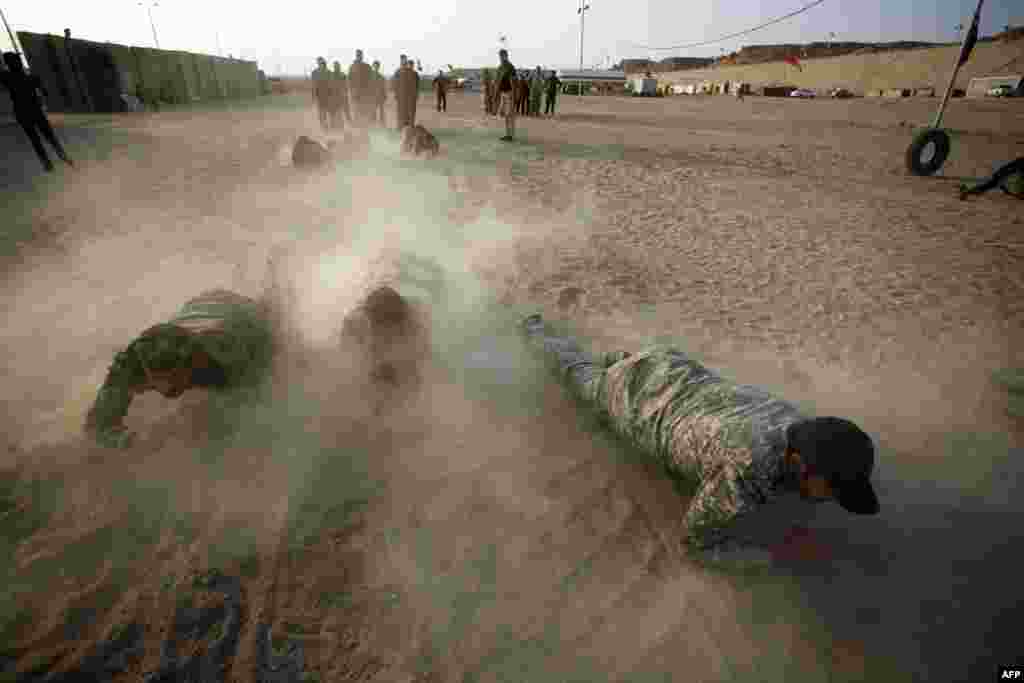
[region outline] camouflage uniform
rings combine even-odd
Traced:
[[[983,193],[997,187],[1002,187],[1007,193],[1024,199],[1024,156],[1004,165],[998,169],[988,178],[972,186],[962,184],[960,188],[960,199],[962,200],[971,195]]]
[[[330,96],[329,100],[330,106],[330,128],[343,128],[346,119],[351,119],[351,113],[349,105],[347,75],[341,70],[339,62],[334,62],[334,71],[330,73]]]
[[[223,373],[223,388],[258,385],[269,365],[274,346],[271,320],[273,316],[267,306],[249,298],[224,290],[213,290],[203,293],[186,303],[179,313],[168,322],[169,333],[180,327],[193,333],[190,344],[175,334],[144,335],[117,354],[87,418],[86,427],[101,443],[114,446],[124,444],[127,436],[122,423],[135,393],[147,383],[143,360],[156,358],[186,361],[186,356],[196,349],[206,352]]]
[[[543,75],[539,66],[532,76],[530,84],[529,97],[529,116],[539,116],[541,107],[541,102],[544,89],[544,80]]]
[[[376,83],[371,66],[363,61],[354,61],[350,67],[348,77],[350,99],[354,113],[361,126],[368,126],[373,120],[376,112],[378,95],[376,91]]]
[[[752,511],[797,488],[797,475],[784,464],[787,426],[805,419],[794,406],[754,387],[730,383],[679,351],[653,349],[634,354],[619,351],[590,357],[572,339],[549,335],[539,314],[522,322],[528,340],[554,362],[573,390],[602,416],[614,430],[663,464],[674,475],[699,485],[684,516],[687,532],[686,543],[695,551],[738,544],[766,545],[737,531]]]
[[[322,128],[326,131],[330,124],[331,94],[331,81],[332,77],[330,71],[325,67],[319,67],[312,72],[313,90],[313,95],[317,105],[319,119]]]

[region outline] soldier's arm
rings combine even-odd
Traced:
[[[120,447],[130,443],[131,435],[124,427],[123,420],[134,396],[144,384],[144,372],[133,348],[130,346],[115,357],[96,399],[88,413],[85,426],[86,432],[100,444],[110,447]]]

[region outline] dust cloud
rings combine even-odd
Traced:
[[[829,565],[720,573],[701,570],[681,554],[679,522],[685,505],[656,467],[605,433],[565,395],[516,337],[515,322],[530,309],[507,295],[520,279],[557,267],[557,251],[587,243],[587,197],[539,215],[509,199],[501,169],[484,172],[456,157],[429,163],[400,159],[395,137],[375,133],[368,159],[305,175],[287,168],[287,138],[280,123],[230,159],[253,166],[240,182],[192,202],[197,185],[221,183],[227,172],[213,161],[206,177],[181,177],[160,194],[133,190],[133,162],[119,158],[87,169],[43,210],[43,219],[71,223],[58,249],[38,254],[9,276],[3,296],[6,468],[57,488],[36,487],[32,500],[46,509],[45,525],[17,548],[18,583],[2,597],[40,610],[29,639],[39,649],[57,647],[67,609],[95,607],[103,585],[117,585],[116,610],[155,622],[169,608],[139,596],[176,586],[206,566],[238,567],[260,557],[252,614],[318,622],[317,601],[340,593],[363,607],[347,617],[360,634],[359,651],[373,653],[397,682],[430,672],[440,680],[635,680],[765,680],[890,680],[914,680],[907,672],[964,672],[986,653],[1007,652],[1010,605],[986,589],[1011,582],[1015,519],[1024,508],[1010,496],[1024,466],[996,427],[977,429],[951,443],[950,432],[979,424],[988,409],[971,367],[966,348],[939,355],[950,375],[937,381],[913,368],[844,370],[805,358],[770,357],[704,337],[695,321],[637,316],[567,322],[588,346],[628,348],[655,341],[691,348],[718,370],[800,401],[811,411],[859,420],[878,442],[878,486],[884,514],[855,521],[831,508],[819,509],[813,526],[834,550]],[[82,442],[80,427],[112,356],[143,329],[172,315],[188,297],[218,286],[261,297],[272,254],[282,254],[297,335],[266,385],[239,400],[191,392],[175,403],[149,394],[136,400],[126,421],[140,436],[128,451],[111,453]],[[401,293],[430,300],[430,293],[408,281],[402,265],[411,255],[444,271],[444,295],[430,303],[434,356],[421,392],[374,415],[366,372],[337,345],[341,320],[376,283],[396,282]],[[303,565],[288,564],[293,551],[316,547],[321,554]],[[226,148],[239,139],[211,134],[203,143]],[[333,536],[354,522],[359,530],[340,540]],[[112,617],[82,638],[100,638]],[[147,133],[176,139],[170,125]]]

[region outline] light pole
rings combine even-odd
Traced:
[[[156,48],[160,49],[159,41],[158,41],[156,28],[152,13],[152,8],[158,6],[158,2],[154,0],[148,0],[144,2],[140,1],[138,4],[146,7]]]
[[[583,53],[584,36],[585,12],[590,9],[590,5],[586,3],[586,0],[580,0],[580,5],[578,9],[578,13],[581,21],[580,34],[580,70],[583,71],[584,67],[584,51]]]
[[[958,43],[962,41],[962,33],[964,26],[961,22],[954,27],[957,33],[957,41]]]

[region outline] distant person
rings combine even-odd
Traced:
[[[545,115],[551,116],[555,116],[555,106],[558,94],[562,84],[555,71],[551,70],[545,84]]]
[[[322,130],[327,131],[330,126],[331,88],[331,77],[325,57],[317,57],[317,67],[312,73],[312,96],[317,108],[319,120]]]
[[[14,52],[5,52],[2,57],[7,70],[0,73],[0,81],[9,92],[13,106],[15,118],[26,134],[46,172],[53,172],[54,168],[40,139],[40,132],[56,152],[58,157],[69,166],[74,165],[53,130],[43,109],[42,103],[39,97],[39,92],[47,94],[38,75],[26,74],[19,54]]]
[[[395,81],[396,111],[397,117],[396,126],[400,130],[408,126],[415,126],[416,110],[419,85],[419,75],[414,68],[414,62],[402,54],[401,59],[401,65],[396,73]]]
[[[351,120],[351,113],[349,101],[347,77],[338,61],[333,61],[333,71],[330,75],[330,95],[329,99],[330,127],[334,129],[341,129],[345,127],[346,119]]]
[[[545,85],[542,69],[538,64],[535,71],[532,75],[530,90],[530,101],[529,110],[530,116],[540,116],[541,103]]]
[[[433,86],[435,91],[437,112],[446,112],[447,106],[447,94],[449,86],[449,80],[442,70],[439,69],[437,76],[434,80]]]
[[[961,184],[959,190],[960,199],[965,200],[968,196],[981,194],[997,187],[1002,187],[1007,193],[1020,198],[1024,198],[1024,156],[1002,166],[989,177],[973,185]]]
[[[376,96],[375,122],[382,127],[386,127],[385,106],[386,102],[387,84],[386,79],[380,71],[381,67],[381,63],[378,59],[373,62],[375,92]]]
[[[377,96],[374,89],[373,73],[371,67],[364,60],[364,52],[359,48],[355,54],[355,59],[349,69],[349,90],[356,121],[362,126],[367,126],[372,121],[376,107]]]
[[[484,68],[481,73],[481,90],[482,94],[484,111],[485,115],[491,115],[495,114],[493,105],[495,92],[494,83],[490,69]]]
[[[522,117],[528,115],[528,106],[530,86],[529,72],[525,72],[519,79],[514,86],[514,92],[513,96],[515,112]]]
[[[503,48],[499,52],[500,63],[497,69],[496,79],[498,96],[500,97],[499,114],[505,119],[506,135],[500,139],[506,141],[514,141],[515,129],[515,111],[513,97],[518,77],[515,67],[509,60],[508,51]]]

